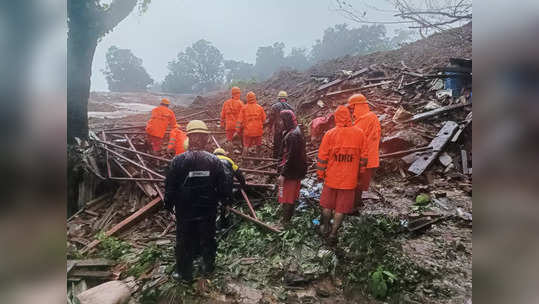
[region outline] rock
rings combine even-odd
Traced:
[[[81,304],[121,304],[126,303],[130,300],[131,291],[127,285],[121,281],[109,281],[80,293],[77,298]]]
[[[383,153],[389,153],[406,150],[410,149],[414,147],[419,147],[427,145],[428,142],[419,134],[411,130],[401,130],[391,135],[384,137],[381,141],[380,148]]]
[[[438,159],[443,166],[446,167],[450,165],[453,161],[452,162],[452,158],[447,152],[443,152],[438,158]]]
[[[442,106],[438,104],[438,103],[434,101],[432,101],[428,102],[424,107],[424,110],[428,111],[436,109],[441,107]]]
[[[397,122],[406,120],[413,117],[413,114],[407,111],[401,106],[400,106],[395,113],[393,117],[393,120]]]

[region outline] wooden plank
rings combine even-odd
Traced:
[[[467,151],[465,150],[461,150],[462,168],[463,174],[467,175],[469,173],[468,168],[468,160]]]
[[[90,278],[97,279],[103,279],[112,277],[112,272],[110,271],[103,271],[85,270],[81,270],[75,269],[70,272],[69,276],[72,277]]]
[[[455,131],[458,127],[457,123],[453,121],[446,121],[442,128],[440,130],[435,138],[431,142],[428,147],[431,147],[433,151],[430,153],[418,158],[408,169],[408,171],[418,175],[422,174],[431,164],[435,160],[446,144],[450,139]]]
[[[345,80],[343,79],[338,79],[334,80],[318,87],[317,92],[320,91],[327,89],[331,87],[339,84]]]
[[[74,260],[68,260],[68,265],[73,262],[75,267],[88,267],[107,266],[111,266],[115,264],[114,261],[108,259],[102,258],[94,258],[96,259]]]
[[[255,223],[273,232],[279,233],[282,232],[278,229],[262,222],[261,221],[249,216],[249,215],[244,214],[241,212],[233,208],[229,207],[226,209],[242,217],[243,218]]]
[[[467,106],[471,106],[471,102],[467,104],[463,104],[451,105],[443,107],[430,111],[414,115],[413,117],[407,120],[402,121],[401,123],[407,123],[409,122],[421,120],[427,118],[447,112],[453,110]]]
[[[276,176],[280,174],[277,172],[269,171],[265,171],[252,169],[240,168],[242,172],[246,173],[261,174],[263,175]]]
[[[330,93],[325,94],[325,97],[328,97],[345,93],[350,92],[361,90],[378,86],[391,83],[394,81],[390,80],[392,81],[385,81],[368,85],[363,86],[359,87],[342,90],[333,92],[328,92]]]
[[[109,230],[105,232],[105,236],[111,236],[143,219],[148,216],[161,201],[161,197],[157,197],[146,205],[128,217],[117,224]],[[98,240],[94,240],[80,252],[85,253],[87,252],[99,244],[101,242]]]
[[[117,159],[113,158],[112,157],[113,162],[129,177],[127,178],[133,178],[133,176]],[[150,193],[147,192],[147,190],[140,182],[136,181],[136,184],[143,193],[148,196],[151,197]],[[116,177],[115,177],[111,179],[116,179]]]

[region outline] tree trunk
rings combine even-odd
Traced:
[[[91,68],[95,50],[97,45],[97,35],[93,35],[89,33],[88,29],[76,29],[70,28],[68,38],[67,47],[67,137],[68,143],[73,143],[76,136],[84,140],[88,135],[88,119],[87,108],[90,89]]]

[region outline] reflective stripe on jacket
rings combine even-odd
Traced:
[[[171,150],[175,149],[175,155],[181,154],[182,153],[186,151],[185,146],[185,141],[187,138],[187,134],[178,128],[173,128],[175,129],[171,130],[170,137],[168,145],[168,149]]]

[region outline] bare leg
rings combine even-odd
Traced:
[[[293,215],[295,205],[293,204],[289,204],[283,203],[282,205],[283,211],[283,215],[282,224],[285,225],[289,223]]]
[[[320,227],[320,231],[323,237],[324,236],[325,237],[329,231],[329,225],[330,219],[332,215],[332,211],[333,210],[324,208],[322,211],[322,224]]]
[[[344,218],[344,214],[342,213],[338,213],[336,212],[333,218],[334,222],[333,223],[331,232],[329,236],[329,238],[336,238],[338,229],[339,229]]]
[[[363,191],[358,186],[355,190],[354,207],[354,213],[359,212],[359,209],[363,206],[362,197],[362,193]]]

